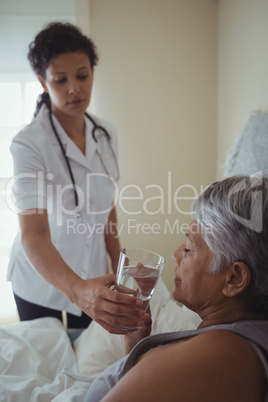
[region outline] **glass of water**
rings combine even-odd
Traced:
[[[120,252],[120,256],[118,264],[115,287],[115,291],[127,294],[138,298],[143,301],[142,309],[146,311],[155,288],[162,271],[166,260],[161,256],[153,252],[147,250],[135,248],[122,248]],[[131,327],[127,328],[118,328],[127,331],[135,331],[138,327]]]

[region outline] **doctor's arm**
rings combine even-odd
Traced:
[[[110,212],[106,225],[105,232],[105,238],[106,248],[111,260],[111,264],[112,268],[114,274],[116,274],[118,261],[119,260],[120,250],[120,243],[119,239],[118,226],[116,209],[115,205],[113,205]]]
[[[135,317],[138,326],[142,325],[142,310],[140,310],[141,302],[137,299],[111,290],[110,287],[115,281],[115,275],[106,275],[92,279],[84,280],[77,275],[65,262],[51,240],[47,211],[39,209],[24,210],[20,215],[21,240],[25,252],[30,262],[43,278],[51,284],[67,297],[70,301],[76,305],[104,328],[112,333],[121,334],[122,331],[115,329],[114,326],[128,326],[134,322],[126,317]]]

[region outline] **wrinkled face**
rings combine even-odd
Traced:
[[[175,271],[175,280],[174,278],[175,287],[173,293],[174,298],[199,314],[204,308],[218,303],[222,295],[222,291],[224,282],[224,273],[210,273],[209,270],[213,255],[202,236],[201,228],[194,219],[190,226],[189,231],[186,235],[186,240],[173,254],[173,258],[177,264]]]
[[[45,91],[49,94],[53,113],[57,117],[61,115],[73,116],[83,115],[89,105],[93,81],[94,70],[91,66],[88,56],[82,52],[70,52],[60,54],[50,60],[48,67],[46,70],[46,78],[38,77]]]

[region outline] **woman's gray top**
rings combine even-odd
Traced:
[[[139,342],[132,350],[130,354],[121,359],[109,367],[93,382],[88,391],[86,397],[85,402],[99,402],[113,387],[135,364],[139,356],[154,347],[176,341],[180,341],[214,329],[220,329],[227,330],[239,335],[248,341],[255,350],[263,364],[268,382],[268,321],[260,320],[252,320],[248,321],[242,321],[230,324],[225,324],[212,326],[201,329],[175,332],[169,333],[165,333],[148,337]],[[268,402],[268,391],[266,397],[266,402]]]

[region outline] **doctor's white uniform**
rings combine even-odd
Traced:
[[[14,163],[14,182],[13,186],[14,206],[18,211],[37,208],[47,209],[52,242],[68,265],[83,279],[94,278],[108,273],[108,265],[104,234],[105,227],[118,185],[118,169],[111,146],[117,158],[117,141],[115,129],[111,124],[94,116],[96,123],[104,127],[112,138],[110,144],[104,133],[100,130],[95,130],[97,142],[92,137],[93,124],[85,116],[86,132],[86,151],[85,156],[67,135],[53,114],[53,121],[69,160],[75,181],[81,213],[81,218],[77,219],[74,192],[73,186],[64,156],[49,120],[49,111],[44,104],[36,118],[14,138],[10,148]],[[41,277],[28,260],[23,250],[18,233],[12,248],[7,277],[12,283],[14,293],[21,298],[32,303],[58,310],[63,310],[78,316],[82,314],[81,310],[73,304],[61,293]],[[109,175],[105,174],[104,165]]]

